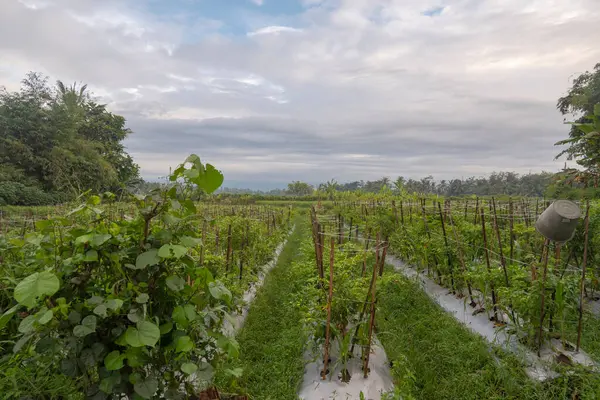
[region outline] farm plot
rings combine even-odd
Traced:
[[[0,393],[8,398],[19,398],[26,395],[36,398],[107,398],[110,394],[126,395],[132,398],[175,398],[195,396],[212,383],[214,373],[227,359],[239,355],[238,343],[224,333],[223,323],[244,306],[242,294],[259,279],[260,268],[271,259],[277,246],[288,233],[292,216],[287,208],[245,206],[241,207],[204,206],[199,208],[189,197],[190,186],[213,188],[211,169],[192,156],[178,169],[172,186],[138,198],[125,210],[108,196],[90,196],[67,213],[53,217],[37,215],[0,236],[1,291],[0,296],[0,332],[1,344]],[[240,371],[228,369],[227,374],[234,376]]]

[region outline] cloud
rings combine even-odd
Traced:
[[[247,36],[267,35],[271,34],[278,35],[282,33],[295,33],[302,32],[302,30],[296,28],[284,26],[267,26],[248,33],[247,32]]]
[[[227,182],[248,182],[248,186],[302,179],[313,183],[334,178],[341,181],[403,175],[416,178],[431,174],[438,179],[485,174],[499,169],[523,172],[560,169],[562,162],[552,160],[558,151],[552,144],[566,136],[568,131],[555,107],[556,99],[566,91],[573,77],[600,62],[600,51],[595,40],[600,13],[594,0],[559,1],[535,0],[459,0],[440,2],[436,0],[340,0],[304,1],[304,10],[291,12],[280,3],[268,2],[259,8],[209,9],[205,1],[190,9],[154,10],[148,0],[122,1],[64,0],[52,2],[5,0],[0,18],[0,84],[14,90],[27,70],[36,70],[65,81],[84,81],[112,110],[125,116],[134,133],[126,144],[148,178],[162,176],[192,151],[224,170]],[[423,15],[444,6],[438,15]],[[183,0],[168,4],[190,5]]]

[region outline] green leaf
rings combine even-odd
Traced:
[[[105,318],[107,317],[107,306],[102,304],[94,308],[93,312],[97,315],[102,317]]]
[[[52,310],[48,310],[42,314],[43,315],[39,316],[38,321],[39,324],[44,325],[49,322],[50,322],[53,316],[53,312]]]
[[[141,342],[145,345],[152,347],[157,343],[160,338],[160,330],[158,326],[148,321],[141,321],[137,323],[137,328],[139,332],[139,337]]]
[[[105,243],[107,241],[112,238],[112,235],[108,234],[95,234],[97,235],[93,235],[90,241],[90,242],[93,246],[98,247]]]
[[[181,365],[181,371],[188,375],[190,375],[197,371],[198,370],[198,366],[196,364],[190,363],[185,363]]]
[[[229,303],[232,299],[232,295],[230,291],[219,281],[209,282],[209,292],[215,299],[219,300],[223,300]]]
[[[213,378],[214,374],[214,369],[210,363],[204,361],[200,363],[199,370],[196,374],[196,378],[203,381],[209,381]]]
[[[8,310],[4,312],[0,318],[0,331],[5,327],[12,318],[16,312],[21,306],[19,303]]]
[[[176,306],[173,311],[172,315],[172,319],[176,322],[176,324],[182,328],[187,328],[188,324],[188,322],[184,308],[181,306]]]
[[[149,399],[153,397],[154,394],[158,388],[158,381],[153,377],[147,377],[146,379],[137,381],[134,385],[134,390],[137,394],[145,399]]]
[[[92,315],[89,315],[84,318],[83,319],[81,323],[84,326],[88,327],[94,331],[96,330],[97,319],[96,317]]]
[[[160,334],[163,335],[164,335],[170,332],[173,328],[173,324],[172,322],[168,322],[159,326]]]
[[[192,341],[190,337],[188,336],[182,336],[176,339],[176,351],[179,352],[188,352],[192,350],[194,346]]]
[[[158,251],[158,256],[166,259],[173,258],[177,258],[177,259],[182,257],[186,254],[188,249],[185,247],[180,245],[164,244]]]
[[[142,311],[136,308],[131,308],[127,316],[130,321],[136,323],[143,319],[144,317]]]
[[[197,317],[196,308],[194,305],[190,304],[186,304],[184,307],[184,309],[185,315],[188,321],[194,321]]]
[[[93,262],[98,261],[98,253],[96,250],[92,249],[86,252],[85,256],[83,261],[88,262]]]
[[[217,341],[217,346],[225,352],[232,358],[237,358],[239,355],[239,344],[234,338],[230,338],[226,336],[221,336]]]
[[[80,325],[78,325],[74,327],[73,332],[74,336],[81,338],[86,336],[96,331],[86,326]]]
[[[139,331],[134,327],[129,326],[131,327],[128,327],[125,333],[125,340],[128,345],[134,347],[141,347],[145,345],[141,342],[141,340],[139,335]]]
[[[185,286],[185,281],[181,277],[174,275],[170,276],[166,279],[166,285],[172,290],[176,292],[181,291]]]
[[[107,394],[112,394],[113,390],[114,384],[112,377],[109,377],[102,379],[99,385],[99,389],[103,392]]]
[[[93,295],[90,299],[86,300],[87,304],[92,305],[98,305],[103,303],[104,301],[104,297],[95,295]]]
[[[222,184],[224,180],[223,174],[212,165],[207,163],[203,179],[201,180],[196,180],[196,183],[209,194],[212,193],[219,188]]]
[[[78,245],[89,243],[92,237],[92,235],[90,234],[86,234],[77,237],[74,242],[77,246]]]
[[[159,252],[155,249],[151,249],[139,255],[136,260],[135,269],[141,269],[158,264],[161,261],[157,254]]]
[[[34,315],[29,315],[21,321],[20,325],[19,323],[18,331],[22,333],[28,333],[34,330],[34,324],[37,320],[37,317]]]
[[[45,271],[43,272],[37,272],[23,279],[14,289],[14,296],[17,302],[29,308],[35,307],[38,299],[45,295],[51,296],[57,292],[60,286],[60,283],[58,277],[50,272]]]
[[[594,105],[594,115],[600,117],[600,103],[598,103]]]
[[[117,350],[110,352],[104,359],[104,365],[108,371],[112,371],[121,369],[124,365],[123,362],[125,358],[125,355],[121,354],[118,350]]]
[[[149,298],[149,295],[145,293],[142,293],[136,297],[135,301],[140,304],[144,304],[148,302]]]
[[[108,308],[115,311],[121,308],[124,302],[120,299],[109,299],[108,301],[107,299],[106,305]]]
[[[90,315],[83,319],[81,325],[77,325],[73,330],[73,334],[77,337],[84,337],[96,331],[96,316]]]
[[[185,246],[191,248],[202,245],[202,239],[200,238],[196,238],[188,236],[182,236],[180,239],[180,243]]]
[[[129,347],[126,352],[125,357],[126,355],[128,365],[133,368],[141,367],[146,364],[147,358],[146,354],[143,352],[145,351],[143,347]]]

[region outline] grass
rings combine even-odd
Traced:
[[[600,399],[600,381],[597,376],[581,371],[575,371],[549,383],[541,384],[532,381],[525,375],[522,367],[514,357],[488,344],[484,339],[470,331],[433,301],[413,282],[395,273],[390,273],[379,289],[377,322],[378,336],[390,360],[405,360],[415,376],[413,395],[418,399]]]
[[[314,273],[312,265],[303,261],[311,254],[302,252],[303,244],[309,237],[305,214],[296,219],[296,229],[291,235],[278,260],[276,267],[270,272],[252,305],[244,325],[237,337],[240,347],[240,358],[227,368],[243,367],[245,374],[236,382],[227,382],[222,373],[217,375],[217,385],[225,390],[250,394],[251,399],[272,400],[297,399],[297,391],[303,377],[304,369],[303,355],[307,337],[303,327],[303,317],[300,304],[295,304],[293,300],[301,296],[308,280]]]

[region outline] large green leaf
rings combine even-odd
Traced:
[[[16,286],[14,290],[14,297],[19,303],[29,308],[31,308],[35,306],[39,298],[45,295],[50,296],[57,292],[60,286],[59,280],[57,276],[47,271],[42,272],[37,272],[27,277]]]
[[[41,313],[38,313],[38,321],[37,321],[40,325],[44,325],[51,321],[51,320],[53,316],[53,312],[52,310],[48,310]]]
[[[185,280],[178,276],[174,275],[167,277],[166,282],[167,287],[176,292],[181,291],[185,286]]]
[[[192,341],[190,337],[188,336],[182,336],[176,339],[176,351],[179,352],[188,352],[192,350],[194,346]]]
[[[224,180],[224,175],[211,164],[206,164],[205,172],[203,178],[199,183],[197,179],[196,181],[197,184],[208,193],[211,193],[218,189],[222,184]]]
[[[105,368],[109,371],[117,370],[121,369],[124,365],[123,361],[127,357],[123,354],[122,354],[117,350],[111,352],[106,356],[104,360],[104,364]]]
[[[98,261],[99,258],[97,250],[91,249],[86,252],[84,259],[85,262],[93,262]]]
[[[157,254],[158,253],[157,249],[151,249],[139,255],[136,260],[135,269],[142,269],[159,263],[160,259]]]
[[[139,321],[136,328],[132,327],[128,327],[125,338],[127,343],[128,344],[133,347],[141,347],[145,345],[152,347],[157,343],[160,337],[160,330],[158,326],[148,321]]]
[[[90,242],[93,246],[98,247],[105,243],[107,241],[112,238],[112,235],[108,234],[95,234],[97,235],[93,235],[90,241]]]
[[[160,331],[159,327],[155,324],[151,322],[147,321],[141,321],[137,323],[137,329],[138,329],[141,342],[146,345],[152,347],[157,343],[160,338]]]
[[[18,330],[21,333],[28,333],[34,330],[35,329],[34,324],[37,320],[37,317],[34,315],[30,315],[23,319],[19,325]]]
[[[232,298],[231,292],[224,286],[222,282],[219,281],[209,282],[209,292],[215,299],[219,300],[223,300],[227,302],[230,302]]]
[[[198,370],[198,366],[196,364],[190,363],[185,363],[181,365],[181,371],[188,375],[190,375]]]
[[[141,293],[136,297],[135,301],[140,304],[144,304],[148,302],[149,298],[149,295],[146,293]]]
[[[175,322],[180,328],[187,328],[188,324],[188,322],[184,308],[181,306],[176,306],[173,311],[172,314],[172,318]]]
[[[153,397],[154,394],[158,388],[158,381],[153,377],[148,377],[143,380],[138,380],[134,385],[134,391],[140,396],[145,399],[149,399]]]
[[[158,251],[158,255],[162,258],[168,259],[173,258],[180,258],[184,256],[187,252],[187,248],[181,245],[165,244]]]
[[[0,318],[0,330],[2,330],[8,323],[16,312],[21,306],[19,303],[8,310],[4,312]]]

